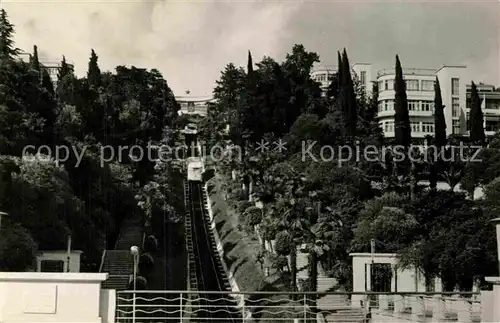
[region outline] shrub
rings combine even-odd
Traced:
[[[263,216],[262,215],[262,210],[254,206],[249,206],[245,211],[245,223],[249,226],[254,226],[260,224],[262,221]]]
[[[275,245],[275,250],[277,254],[285,256],[290,254],[291,251],[292,239],[291,235],[286,231],[281,231],[276,234]]]
[[[244,213],[246,209],[254,205],[255,204],[249,201],[240,201],[238,204],[238,213],[240,214]]]
[[[146,239],[145,241],[144,248],[146,252],[154,252],[158,251],[158,241],[154,235],[149,235]]]

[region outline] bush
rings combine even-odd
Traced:
[[[19,224],[10,223],[4,220],[2,229],[2,233],[0,236],[0,271],[6,271],[23,272],[33,267],[36,259],[37,245],[28,231]]]
[[[248,208],[255,205],[253,203],[249,201],[240,201],[238,204],[238,212],[239,214],[243,214],[247,208]]]
[[[281,231],[276,234],[275,245],[275,252],[280,255],[284,256],[289,255],[291,251],[292,239],[291,235],[287,232],[285,231]]]
[[[150,235],[145,239],[144,250],[147,252],[154,252],[158,251],[158,241],[154,235]]]
[[[261,223],[263,218],[262,214],[262,210],[254,206],[251,206],[246,209],[244,213],[245,213],[245,224],[252,227]]]

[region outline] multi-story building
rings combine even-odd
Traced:
[[[438,69],[412,68],[403,68],[403,74],[406,84],[406,89],[412,136],[416,142],[422,142],[426,136],[434,135],[434,85],[436,78],[439,79],[445,118],[447,126],[447,135],[468,135],[468,123],[470,99],[470,79],[468,75],[466,66],[450,66],[446,65]],[[371,82],[378,82],[379,95],[378,120],[387,138],[394,137],[394,101],[395,93],[394,89],[395,69],[385,69],[378,72],[375,79],[372,73],[371,64],[363,63],[357,63],[352,65],[352,71],[361,85],[365,88],[365,92],[370,96],[372,89]],[[490,136],[500,129],[500,90],[491,85],[479,83],[477,87],[481,99],[484,118],[485,135]],[[315,68],[311,74],[313,80],[319,82],[324,93],[326,92],[333,76],[337,71],[337,66],[322,66]]]
[[[337,73],[338,67],[333,65],[327,65],[323,66],[319,66],[315,67],[311,73],[311,78],[315,81],[319,83],[324,96],[325,95],[331,82],[333,75]],[[370,95],[372,90],[371,83],[372,78],[371,71],[371,64],[363,63],[356,63],[352,65],[352,73],[358,80],[361,86],[365,88],[365,93]]]
[[[403,75],[405,80],[412,135],[417,142],[422,140],[429,135],[434,135],[434,85],[436,78],[439,80],[446,124],[446,135],[468,135],[468,123],[470,95],[470,87],[466,66],[444,66],[437,70],[431,69],[403,69]],[[379,106],[378,113],[379,123],[388,138],[394,137],[394,87],[395,69],[387,69],[377,72],[377,80],[379,87]],[[500,129],[500,92],[495,90],[494,86],[479,84],[478,90],[482,99],[482,105],[486,135],[490,136]]]

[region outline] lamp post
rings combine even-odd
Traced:
[[[136,289],[137,285],[136,281],[137,277],[137,268],[139,252],[139,248],[136,246],[132,246],[130,249],[131,255],[132,253],[134,263],[133,276],[133,311],[132,322],[135,323],[136,321]]]

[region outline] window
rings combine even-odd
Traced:
[[[394,121],[390,120],[384,123],[384,131],[387,132],[394,132]]]
[[[386,100],[384,100],[384,111],[388,111],[388,101]]]
[[[433,104],[435,104],[431,101],[422,101],[421,104],[421,110],[424,111],[432,111],[433,109]]]
[[[419,103],[418,101],[414,101],[410,100],[412,101],[408,101],[408,110],[411,111],[419,111]]]
[[[419,91],[419,81],[417,80],[406,80],[406,87],[407,91]]]
[[[43,272],[64,272],[64,262],[61,260],[43,260],[40,265],[41,265],[40,271]]]
[[[187,108],[188,112],[194,112],[195,105],[194,102],[188,102],[187,104]]]
[[[384,82],[382,81],[378,81],[378,87],[379,91],[382,91],[383,90],[383,86]]]
[[[460,134],[460,121],[458,120],[453,120],[452,123],[452,133],[455,134]]]
[[[388,111],[393,111],[394,109],[394,100],[387,100],[387,105]]]
[[[383,110],[383,104],[384,103],[380,102],[378,104],[378,112],[382,112]]]
[[[459,95],[459,79],[457,78],[452,78],[452,95]]]
[[[360,74],[360,81],[362,85],[366,85],[366,71],[361,71]]]
[[[434,133],[434,123],[432,122],[423,122],[422,125],[422,132],[427,133]]]
[[[434,81],[430,80],[422,80],[422,86],[421,84],[422,91],[433,91],[434,89]]]
[[[414,132],[420,132],[420,122],[411,122],[411,131]]]
[[[459,98],[455,97],[453,97],[452,100],[452,117],[459,117],[460,115],[460,105]]]

